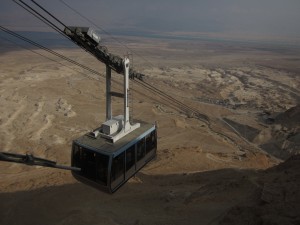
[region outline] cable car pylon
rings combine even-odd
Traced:
[[[133,176],[144,166],[156,156],[157,144],[157,128],[155,124],[150,124],[143,121],[130,120],[130,112],[129,95],[130,91],[129,84],[129,79],[137,79],[142,80],[144,75],[133,71],[130,67],[130,59],[126,56],[122,59],[121,57],[110,53],[105,46],[100,45],[101,38],[94,29],[86,27],[66,27],[64,31],[75,43],[89,52],[106,65],[106,120],[101,126],[77,139],[73,141],[72,150],[72,167],[81,168],[81,171],[72,171],[74,177],[80,181],[97,188],[112,193],[122,186],[125,182]],[[111,90],[112,76],[112,70],[123,76],[123,93],[114,92]],[[114,116],[112,108],[112,97],[116,97],[123,98],[123,115]]]
[[[101,128],[96,130],[93,132],[95,136],[100,135],[105,138],[109,139],[113,143],[125,136],[127,134],[140,127],[140,123],[131,124],[129,119],[130,117],[129,93],[129,73],[130,63],[129,58],[125,57],[123,61],[124,70],[123,93],[117,93],[111,91],[111,68],[106,64],[106,122],[102,124]],[[124,103],[123,113],[125,114],[113,117],[112,112],[112,96],[119,97],[124,99],[123,105]]]

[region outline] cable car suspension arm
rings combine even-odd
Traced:
[[[100,40],[100,36],[91,28],[85,27],[66,27],[63,32],[75,43],[89,52],[93,55],[100,61],[106,65],[119,74],[124,74],[123,58],[117,55],[115,55],[109,52],[106,47],[99,44]],[[129,74],[130,79],[135,79],[143,80],[144,74],[138,73],[130,69]]]
[[[5,161],[9,162],[25,164],[31,166],[38,166],[56,168],[65,170],[80,171],[82,170],[80,168],[67,166],[61,165],[57,165],[57,163],[53,161],[48,160],[36,157],[31,154],[24,154],[26,155],[20,154],[16,154],[4,152],[0,152],[0,161]]]

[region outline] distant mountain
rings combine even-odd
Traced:
[[[51,32],[42,32],[22,31],[13,31],[20,35],[25,37],[39,44],[49,48],[72,48],[77,46],[74,44],[69,40],[63,36],[57,33]],[[27,43],[26,42],[7,34],[0,35],[5,38],[6,40],[0,38],[1,48],[10,48],[14,47],[14,43],[12,43],[8,41],[7,40],[10,40],[18,44],[26,47],[27,48],[37,48],[32,45]],[[16,48],[21,48],[17,46],[16,46]]]
[[[23,32],[18,32],[19,34],[28,38],[39,43],[40,44],[49,46],[66,47],[74,47],[75,45],[69,40],[63,36],[57,33],[51,32],[35,32],[21,31]]]

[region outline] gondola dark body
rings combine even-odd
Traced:
[[[157,130],[155,125],[149,124],[139,121],[141,126],[115,143],[111,143],[106,139],[99,136],[95,138],[90,132],[73,141],[72,150],[72,167],[76,167],[81,168],[81,171],[72,171],[73,176],[79,181],[98,189],[109,193],[113,193],[125,183],[150,161],[156,156],[157,144]]]

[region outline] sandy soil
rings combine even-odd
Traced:
[[[39,168],[0,162],[0,224],[246,224],[243,218],[251,224],[274,224],[278,216],[277,224],[295,224],[299,219],[299,215],[293,211],[280,214],[276,213],[285,205],[299,209],[299,198],[292,200],[291,194],[300,187],[294,171],[299,164],[299,157],[289,161],[285,165],[269,169],[282,161],[263,145],[273,142],[273,132],[277,131],[283,142],[289,141],[288,152],[284,159],[298,152],[299,125],[288,127],[282,126],[282,119],[268,125],[263,116],[281,113],[299,104],[300,71],[298,52],[290,51],[283,56],[274,50],[263,50],[242,46],[236,46],[230,50],[230,46],[206,43],[144,39],[143,43],[133,38],[126,40],[129,46],[147,58],[148,62],[138,59],[134,61],[134,68],[148,75],[146,80],[185,103],[190,105],[209,117],[209,124],[191,117],[171,107],[161,99],[133,83],[133,95],[134,117],[149,122],[157,121],[159,130],[157,159],[150,163],[114,195],[108,195],[77,182],[69,172],[45,168]],[[73,139],[99,126],[104,120],[105,107],[104,89],[105,80],[84,72],[72,65],[65,67],[26,51],[9,49],[1,54],[0,85],[0,151],[23,153],[28,152],[66,165],[70,164],[71,143]],[[88,55],[79,50],[58,50],[63,54],[104,73],[104,67]],[[115,98],[114,108],[115,115],[120,112],[123,103]],[[288,193],[281,206],[282,199],[273,199],[278,191]],[[291,189],[282,188],[283,184],[291,185]],[[115,90],[121,89],[118,84],[113,84]],[[121,79],[119,75],[113,74],[115,80]],[[274,210],[269,209],[273,204],[277,205]],[[123,51],[115,47],[114,52]],[[276,151],[282,151],[281,145]],[[240,218],[239,213],[246,217]],[[291,175],[285,177],[286,172]]]

